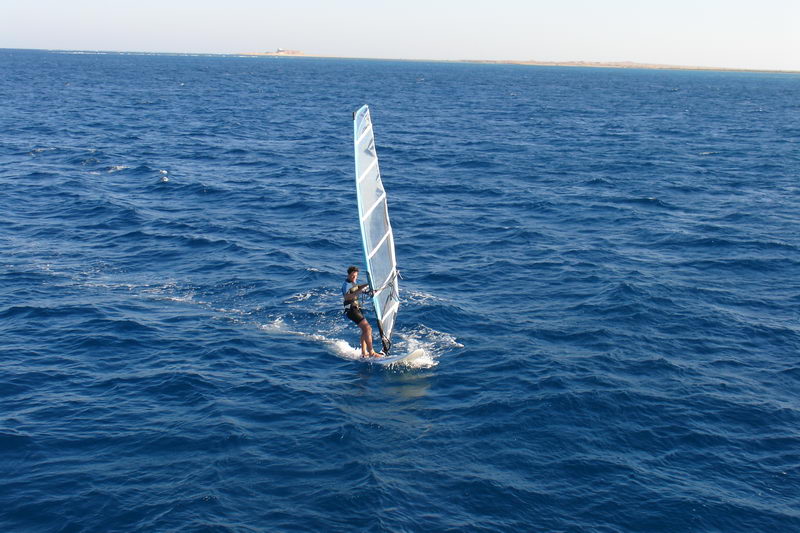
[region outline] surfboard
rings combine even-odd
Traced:
[[[387,356],[381,357],[361,357],[361,360],[373,364],[384,365],[388,365],[396,363],[408,363],[423,356],[425,353],[423,349],[417,349],[410,353],[402,355]]]

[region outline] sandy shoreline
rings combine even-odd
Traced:
[[[159,52],[112,51],[90,50],[32,49],[26,49],[66,53],[90,53],[166,55],[187,55],[253,57],[308,58],[397,61],[416,62],[487,64],[534,66],[623,69],[677,70],[692,71],[744,72],[761,73],[800,74],[800,70],[782,69],[768,69],[698,66],[661,64],[651,63],[640,63],[628,61],[604,62],[580,61],[549,61],[527,60],[485,60],[469,59],[447,60],[425,59],[410,59],[338,56],[315,54],[310,54],[295,50],[289,50],[282,52],[256,52],[222,53]]]
[[[393,61],[409,61],[455,63],[496,64],[540,66],[624,69],[675,70],[704,71],[737,72],[778,73],[800,74],[800,70],[781,70],[746,68],[675,65],[648,63],[641,63],[626,61],[608,62],[574,61],[500,60],[478,60],[472,59],[450,60],[415,59],[379,58],[366,58],[322,55],[301,53],[284,54],[286,53],[265,52],[263,53],[244,53],[239,55],[248,56],[311,58],[382,60]]]
[[[479,63],[502,64],[510,64],[540,66],[579,67],[602,68],[629,69],[674,70],[710,71],[733,72],[785,73],[790,73],[795,74],[800,73],[798,70],[780,70],[745,68],[720,67],[677,65],[643,63],[639,63],[627,61],[609,62],[567,61],[569,62],[529,61],[493,61],[470,60],[467,62]]]

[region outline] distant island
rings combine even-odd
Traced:
[[[550,61],[528,60],[477,60],[473,59],[451,60],[426,60],[385,58],[386,60],[407,61],[421,61],[463,63],[520,65],[540,66],[577,67],[627,69],[678,70],[749,72],[800,73],[800,71],[792,70],[780,70],[724,67],[713,67],[641,63],[626,61],[603,62],[581,61]],[[279,48],[272,52],[257,52],[240,54],[250,56],[277,56],[300,57],[351,59],[380,59],[378,58],[364,58],[320,55],[316,54],[307,54],[302,51]]]

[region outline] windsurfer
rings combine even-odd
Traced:
[[[347,317],[359,326],[361,333],[360,341],[362,356],[380,357],[382,354],[374,351],[372,335],[372,329],[368,322],[361,312],[358,299],[359,294],[368,290],[369,284],[357,284],[359,269],[355,266],[350,266],[347,271],[347,278],[342,287],[344,310]]]

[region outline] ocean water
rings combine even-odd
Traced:
[[[800,76],[791,74],[618,70],[388,61],[70,53],[0,50],[0,335],[0,530],[11,532],[179,531],[218,532],[299,531],[800,532]],[[342,317],[339,290],[347,265],[362,263],[353,181],[351,112],[369,103],[403,278],[396,351],[423,348],[427,355],[412,366],[378,367],[354,359],[359,330]]]

